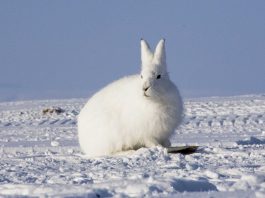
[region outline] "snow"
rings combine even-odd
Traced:
[[[207,98],[191,99],[185,101],[186,116],[182,125],[171,138],[173,145],[200,145],[198,152],[190,155],[168,154],[165,149],[160,147],[142,148],[136,151],[130,151],[111,156],[93,158],[89,159],[80,152],[77,139],[76,122],[76,117],[86,100],[82,99],[8,102],[0,103],[0,196],[21,196],[94,197],[104,197],[112,196],[125,197],[132,196],[139,197],[143,196],[154,197],[250,197],[265,197],[265,95],[259,95],[220,98]],[[52,111],[52,109],[62,109],[62,111]],[[43,110],[51,109],[46,114]]]

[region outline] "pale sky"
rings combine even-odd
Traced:
[[[146,39],[153,48],[162,37],[166,39],[167,62],[171,79],[176,83],[184,97],[221,96],[265,93],[265,1],[261,0],[252,1],[240,0],[214,0],[200,1],[194,0],[172,1],[143,1],[137,0],[101,1],[95,0],[91,1],[27,0],[0,0],[0,100],[43,99],[88,97],[106,84],[125,75],[137,73],[140,69],[140,38]]]

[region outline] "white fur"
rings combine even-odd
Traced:
[[[169,137],[181,122],[183,108],[181,98],[177,88],[170,80],[166,69],[165,50],[165,42],[163,38],[158,44],[153,55],[146,41],[141,40],[141,50],[142,70],[140,75],[127,76],[108,85],[91,97],[78,116],[78,131],[79,141],[82,151],[90,157],[108,155],[124,150],[135,149],[142,147],[149,147],[159,145],[166,146],[170,145]],[[157,75],[161,75],[161,79],[157,79]],[[143,90],[149,87],[146,91]]]

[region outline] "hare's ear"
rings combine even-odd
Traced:
[[[166,63],[166,59],[165,44],[165,39],[161,39],[157,45],[155,51],[154,55],[154,59],[159,63],[161,64],[165,64]]]
[[[153,53],[152,53],[148,44],[145,40],[141,39],[141,57],[142,65],[144,65],[144,64],[152,61],[153,57]]]

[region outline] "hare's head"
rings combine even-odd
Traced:
[[[167,72],[166,64],[165,43],[165,39],[160,40],[155,49],[154,54],[151,50],[148,44],[145,40],[141,39],[141,59],[142,67],[140,76],[141,78],[143,95],[146,97],[155,98],[160,98],[168,91],[169,85],[169,76]]]

